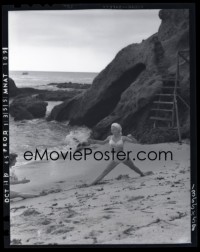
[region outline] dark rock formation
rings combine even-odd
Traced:
[[[20,93],[18,88],[17,88],[15,83],[10,77],[9,79],[9,95],[10,97],[14,97],[18,95]]]
[[[97,138],[103,138],[108,135],[111,123],[118,122],[122,125],[124,134],[132,132],[141,140],[150,142],[170,140],[167,136],[165,140],[149,140],[147,139],[152,133],[152,124],[149,120],[152,101],[163,84],[161,80],[170,76],[174,76],[176,72],[176,57],[178,50],[189,49],[189,15],[188,10],[174,9],[168,10],[161,10],[159,16],[162,21],[158,32],[139,44],[131,44],[120,51],[113,60],[94,80],[91,88],[81,95],[75,97],[54,108],[49,118],[61,121],[64,120],[70,120],[70,124],[85,125],[93,128],[93,136]],[[181,88],[180,95],[189,103],[189,68],[186,63],[182,62],[180,70],[180,86]],[[180,107],[180,116],[181,126],[184,128],[187,123],[189,113],[185,108],[181,108],[182,104]],[[185,133],[189,132],[189,128],[186,126]]]
[[[27,87],[21,88],[17,88],[15,83],[10,77],[9,80],[9,96],[11,97],[15,97],[19,95],[29,96],[33,95],[40,100],[47,101],[63,101],[68,100],[72,98],[81,93],[84,93],[88,87],[88,86],[92,86],[88,84],[83,85],[84,87],[80,86],[83,84],[78,84],[76,86],[76,82],[75,85],[72,90],[68,91],[70,90],[43,90]],[[66,83],[55,83],[56,87],[58,85],[60,88]],[[70,87],[74,85],[74,83],[68,83],[67,87],[68,86]]]
[[[35,96],[40,100],[47,101],[63,101],[68,100],[72,98],[81,93],[85,92],[85,90],[83,89],[74,89],[76,90],[68,91],[58,90],[54,91],[50,91],[50,90],[43,92],[42,93],[38,92],[39,94]]]
[[[51,83],[47,85],[54,86],[55,86],[59,88],[65,88],[80,89],[87,89],[91,87],[91,84],[83,84],[77,83],[68,82],[64,83]]]
[[[30,120],[36,118],[41,118],[45,116],[46,112],[46,108],[48,104],[47,102],[40,101],[35,98],[28,96],[19,96],[10,104],[10,108],[9,111],[12,117],[13,115],[15,121],[16,120]]]

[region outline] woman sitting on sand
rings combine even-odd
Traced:
[[[10,176],[10,182],[11,186],[13,184],[22,184],[30,182],[30,180],[28,180],[25,178],[21,180],[19,180],[15,173],[12,169],[12,166],[14,166],[16,162],[17,154],[13,153],[11,153],[9,157]],[[10,191],[10,199],[21,197],[19,198],[31,198],[39,196],[39,195],[34,194],[22,193],[14,191]]]
[[[117,152],[123,151],[124,142],[138,143],[137,142],[137,140],[130,135],[126,136],[122,136],[122,129],[121,125],[117,123],[113,123],[111,126],[111,131],[112,135],[108,136],[105,140],[101,141],[102,140],[96,140],[90,139],[87,141],[91,144],[104,144],[109,143],[110,147],[116,151]],[[95,181],[91,184],[89,185],[94,185],[98,183],[101,180],[117,166],[121,162],[126,165],[137,173],[141,175],[139,176],[144,176],[148,174],[144,174],[140,169],[135,166],[133,162],[129,159],[125,159],[124,161],[119,161],[119,159],[116,159],[111,161],[101,175],[95,179]]]

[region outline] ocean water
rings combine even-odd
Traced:
[[[10,70],[9,75],[15,82],[18,88],[19,87],[30,87],[40,89],[55,89],[57,88],[53,86],[49,86],[46,84],[53,83],[59,83],[70,82],[84,84],[92,84],[93,79],[97,76],[98,73],[77,72],[52,72],[32,71],[28,71],[26,75],[23,74],[23,71],[11,71]]]
[[[24,158],[24,152],[29,151],[35,152],[36,148],[42,153],[43,150],[47,149],[48,152],[55,151],[65,151],[70,148],[75,149],[78,143],[87,140],[90,135],[91,130],[86,127],[73,127],[69,126],[68,121],[63,122],[47,121],[44,117],[43,119],[25,120],[16,122],[10,115],[9,125],[10,129],[10,153],[13,152],[18,154],[17,161],[15,168],[18,169],[25,164],[31,161],[26,161]],[[10,72],[10,76],[15,82],[18,87],[31,87],[45,89],[49,89],[47,84],[54,82],[59,83],[67,82],[86,83],[91,84],[97,73],[66,73],[50,72],[52,73],[44,72],[31,72],[27,75],[22,75],[22,72]],[[61,101],[54,102],[52,101],[47,101],[48,105],[47,109],[46,116],[50,113],[54,106],[58,105]]]

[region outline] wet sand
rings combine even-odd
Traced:
[[[121,163],[97,185],[89,187],[83,186],[93,181],[105,168],[106,161],[97,162],[91,158],[84,162],[66,161],[60,160],[56,163],[46,162],[32,163],[17,170],[18,176],[30,178],[31,182],[27,184],[11,186],[11,189],[24,192],[42,192],[42,196],[30,199],[12,201],[10,206],[11,212],[11,244],[37,245],[56,244],[130,244],[189,243],[191,239],[190,234],[190,149],[188,142],[181,145],[177,143],[167,143],[152,145],[135,145],[134,151],[144,150],[148,151],[171,150],[173,154],[173,161],[138,161],[134,162],[143,172],[153,171],[153,175],[141,177]],[[109,146],[101,146],[96,150],[105,150]],[[124,147],[129,149],[134,147],[128,144]]]

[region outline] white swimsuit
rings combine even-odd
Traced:
[[[111,136],[109,141],[109,145],[110,145],[112,149],[116,149],[120,151],[123,151],[123,147],[124,143],[122,137],[116,142],[114,141],[112,136]],[[118,163],[125,162],[123,161],[127,160],[127,156],[124,160],[119,160],[115,154],[114,158],[113,162],[114,161]]]
[[[109,145],[113,148],[117,147],[118,149],[119,147],[123,148],[124,143],[123,142],[122,137],[116,142],[114,141],[112,135],[109,142]]]

